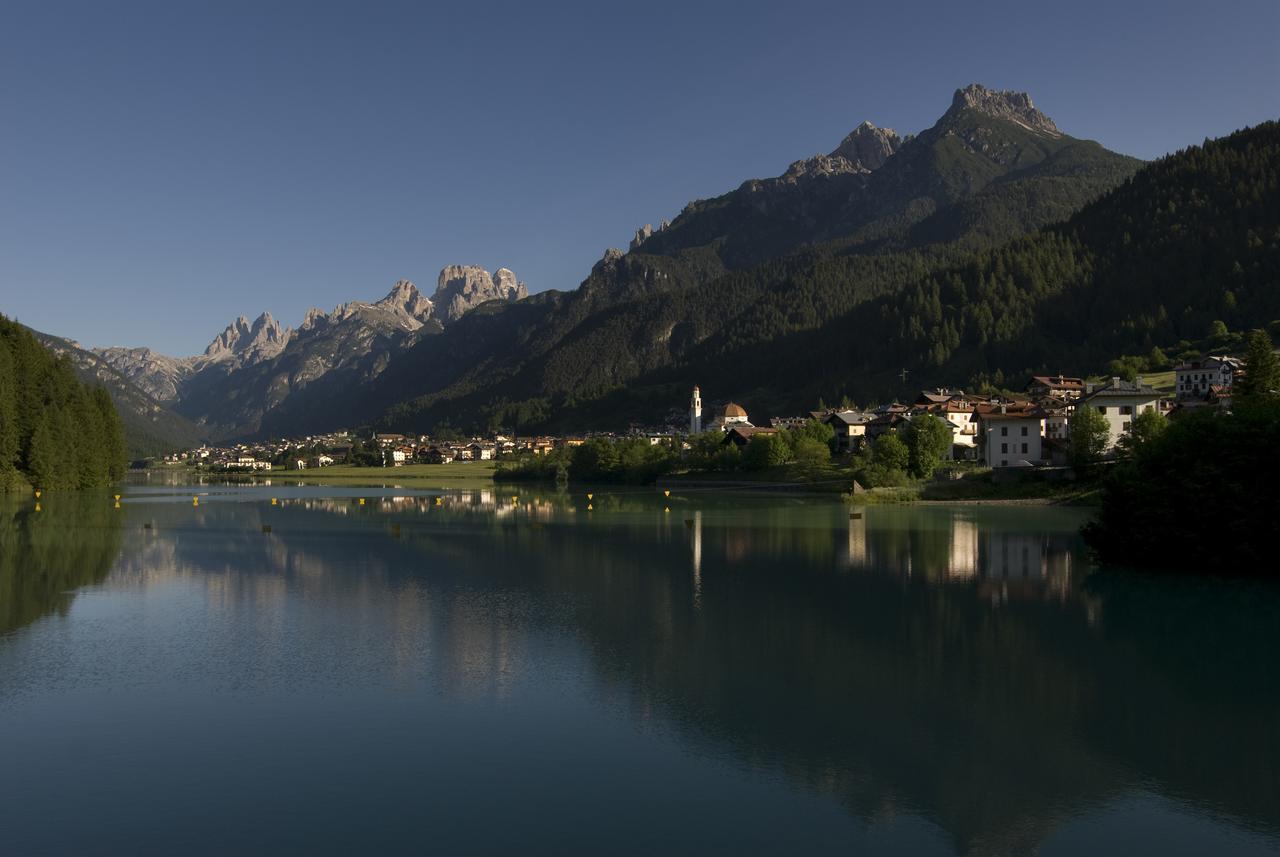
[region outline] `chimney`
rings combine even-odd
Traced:
[[[1118,388],[1120,384],[1120,378],[1114,375],[1111,379],[1111,388]]]

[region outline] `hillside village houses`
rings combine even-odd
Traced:
[[[1207,406],[1231,408],[1231,387],[1246,371],[1241,360],[1223,355],[1180,363],[1175,370],[1175,401],[1138,378],[1131,382],[1115,377],[1100,385],[1066,375],[1036,375],[1030,379],[1023,394],[985,395],[949,389],[924,390],[910,405],[894,402],[864,410],[831,408],[798,416],[770,418],[770,426],[753,425],[745,408],[732,401],[711,407],[713,416],[705,423],[701,390],[694,386],[687,413],[689,434],[715,430],[725,433],[724,443],[745,447],[754,436],[797,428],[814,418],[832,427],[836,454],[853,454],[887,432],[906,431],[912,421],[927,413],[944,421],[953,432],[949,459],[979,461],[993,468],[1036,466],[1065,463],[1071,415],[1080,407],[1093,407],[1107,419],[1108,451],[1130,430],[1134,417],[1146,410],[1180,410]],[[587,436],[544,436],[516,437],[499,434],[448,441],[396,433],[378,433],[359,438],[346,431],[295,439],[236,444],[226,448],[206,446],[166,456],[167,461],[230,471],[264,471],[276,465],[299,470],[346,463],[358,445],[388,467],[417,463],[487,461],[522,453],[540,455],[586,443]],[[671,409],[665,426],[647,427],[632,424],[629,435],[647,437],[651,444],[678,442],[681,432],[679,409]]]

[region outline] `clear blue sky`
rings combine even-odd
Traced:
[[[398,278],[411,278],[430,294],[440,267],[452,263],[510,267],[535,290],[575,288],[607,246],[625,246],[636,226],[674,216],[688,200],[731,190],[747,177],[779,174],[793,160],[831,148],[863,118],[908,133],[928,127],[947,107],[954,89],[971,82],[1026,91],[1066,132],[1146,159],[1280,114],[1280,5],[1276,1],[1014,4],[791,2],[752,6],[739,2],[455,3],[445,10],[428,3],[216,2],[82,3],[7,0],[0,30],[0,311],[43,330],[94,344],[146,345],[173,354],[197,353],[234,316],[267,311],[296,326],[307,307],[382,296]]]

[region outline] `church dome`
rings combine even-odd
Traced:
[[[740,405],[731,402],[725,407],[723,416],[726,418],[731,418],[738,417],[743,418],[747,417],[747,412]]]

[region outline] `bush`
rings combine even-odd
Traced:
[[[1141,444],[1106,479],[1099,516],[1085,528],[1085,538],[1102,561],[1236,575],[1277,575],[1269,543],[1276,509],[1280,507],[1280,403],[1271,401],[1238,409],[1234,415],[1204,410],[1178,419],[1151,440]]]

